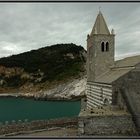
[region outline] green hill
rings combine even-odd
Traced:
[[[85,58],[86,52],[82,46],[78,46],[74,44],[70,43],[72,44],[58,44],[50,46],[47,46],[43,48],[37,49],[39,50],[34,50],[16,55],[13,55],[8,57],[0,58],[0,66],[3,66],[7,68],[5,69],[10,69],[14,74],[9,76],[5,76],[7,75],[6,71],[4,74],[1,70],[0,73],[0,78],[3,79],[5,84],[1,84],[1,86],[5,85],[6,86],[21,86],[26,83],[27,83],[27,81],[31,83],[42,83],[47,81],[49,82],[58,81],[62,81],[66,79],[68,79],[72,77],[78,77],[80,74],[85,72],[85,68],[86,56]],[[16,68],[23,69],[23,71],[21,72],[17,72],[17,74],[14,73],[19,70],[12,71],[13,67],[14,69]],[[29,75],[29,77],[21,80],[21,78],[24,73],[25,76],[25,73]],[[40,77],[40,80],[36,80],[39,79]]]

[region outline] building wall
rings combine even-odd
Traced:
[[[81,100],[81,111],[84,110],[86,110],[87,106],[87,97],[85,96],[86,97],[82,97]]]
[[[120,90],[119,89],[116,85],[114,86],[113,84],[112,89],[112,106],[117,106],[118,108],[119,109],[124,110],[128,110],[127,107],[126,103],[122,95]]]
[[[92,62],[92,55],[94,55],[94,49],[93,42],[93,38],[92,37],[88,37],[87,40],[87,62],[86,60],[87,67],[86,65],[87,71],[87,81],[91,81],[94,80],[95,77],[94,72],[94,62],[93,64],[94,59]]]
[[[96,77],[104,73],[110,69],[110,66],[113,66],[114,62],[114,47],[115,43],[114,39],[114,35],[101,35],[95,34],[97,35],[93,35],[89,37],[88,36],[87,43],[87,81],[94,81]],[[102,42],[106,43],[107,41],[109,44],[109,51],[106,51],[102,52],[101,48],[101,44]]]
[[[103,84],[95,83],[91,82],[87,82],[86,92],[87,96],[87,109],[89,109],[100,106],[107,105],[111,105],[112,103],[112,87],[111,85]]]
[[[79,127],[78,128],[79,135],[83,135],[88,136],[88,135],[97,136],[129,136],[135,136],[137,135],[137,131],[136,131],[134,123],[133,123],[131,115],[123,115],[115,116],[111,115],[113,116],[104,116],[80,117],[78,123]]]
[[[121,94],[122,98],[123,98],[122,103],[118,100],[117,104],[119,105],[117,106],[120,106],[120,102],[122,104],[126,104],[127,108],[132,115],[133,119],[133,122],[134,120],[136,126],[140,133],[140,116],[139,118],[140,114],[140,70],[137,66],[136,68],[127,74],[123,76],[113,83],[113,87],[115,87],[115,90],[119,92]]]

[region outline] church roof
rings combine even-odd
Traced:
[[[95,81],[95,82],[104,83],[111,84],[112,82],[117,80],[117,79],[131,71],[133,68],[131,67],[124,69],[118,69],[120,68],[113,69],[96,78]]]
[[[113,67],[121,67],[134,66],[139,63],[140,63],[140,55],[136,56],[134,56],[125,58],[117,61],[115,62],[115,66]]]
[[[98,14],[94,25],[92,30],[91,35],[94,34],[110,34],[109,30],[106,23],[104,18],[100,10],[99,13],[100,14]]]
[[[126,74],[135,68],[136,65],[140,63],[140,55],[138,56],[128,57],[121,60],[116,61],[114,66],[107,72],[99,76],[95,79],[95,82],[104,83],[110,84],[114,81]]]

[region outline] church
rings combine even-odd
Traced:
[[[104,130],[102,124],[101,124],[95,128],[96,125],[94,121],[97,121],[94,116],[99,116],[103,118],[99,123],[103,121],[104,125],[108,125],[108,131],[113,129],[116,134],[122,133],[124,136],[128,130],[130,135],[136,135],[132,131],[134,132],[134,128],[139,134],[140,130],[140,73],[140,56],[136,56],[130,57],[115,61],[114,57],[115,51],[115,33],[113,28],[110,33],[105,20],[101,11],[99,11],[94,25],[90,34],[87,35],[87,75],[86,96],[87,100],[86,104],[86,113],[83,113],[85,117],[90,117],[87,119],[81,119],[79,123],[80,124],[80,128],[84,128],[82,133],[93,134],[98,132],[93,131],[98,127],[102,129],[103,133],[111,134]],[[110,121],[108,118],[108,123],[106,119],[105,121],[106,116],[109,116],[109,112],[111,112],[110,114],[114,120]],[[122,121],[124,128],[118,123],[118,121]],[[116,119],[119,116],[123,120]],[[116,125],[115,128],[112,129],[112,125]],[[117,132],[119,128],[121,132]],[[90,112],[88,116],[88,112]]]

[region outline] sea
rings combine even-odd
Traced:
[[[6,97],[1,97],[0,100],[0,124],[7,123],[16,122],[20,122],[38,120],[45,120],[61,118],[70,117],[75,117],[79,114],[81,106],[81,102],[79,101],[49,101],[29,99],[24,98]]]

